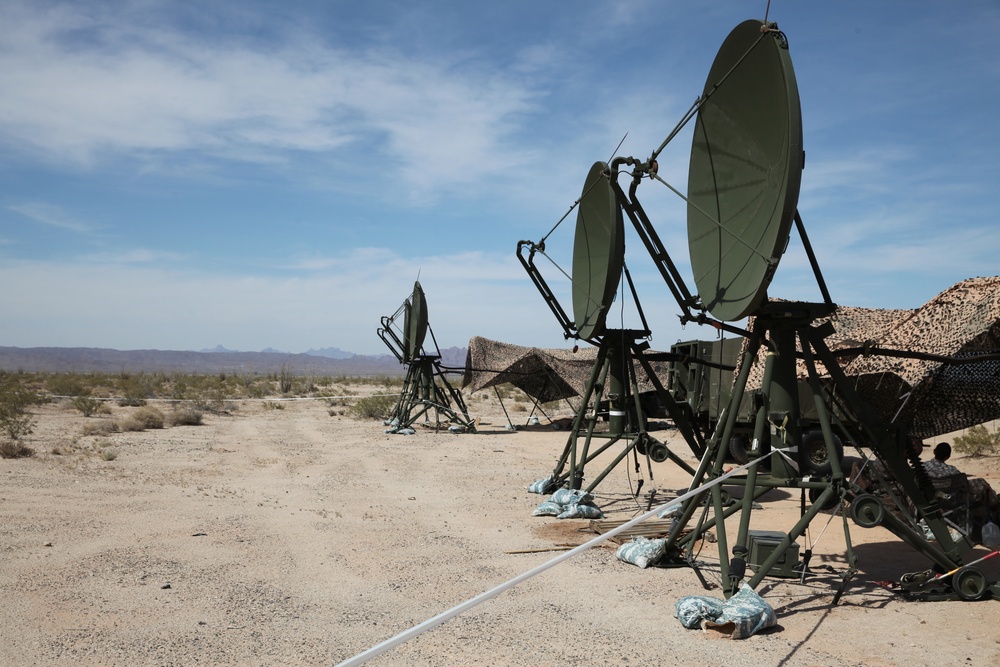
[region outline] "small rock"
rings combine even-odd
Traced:
[[[170,583],[168,581],[161,586],[161,589],[171,589],[172,587]]]

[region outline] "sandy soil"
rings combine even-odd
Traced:
[[[0,665],[334,665],[556,556],[558,551],[513,552],[581,543],[592,537],[585,521],[530,517],[542,497],[526,493],[527,484],[550,472],[567,434],[542,427],[510,432],[493,404],[473,401],[469,411],[484,418],[480,433],[459,435],[422,430],[411,436],[387,435],[380,423],[330,415],[323,401],[297,401],[276,409],[260,402],[243,402],[231,414],[207,414],[203,425],[81,438],[84,417],[67,407],[48,405],[38,410],[33,458],[0,462]],[[1000,665],[1000,602],[910,602],[875,583],[927,567],[922,558],[883,530],[851,527],[862,570],[837,606],[830,605],[844,559],[844,538],[840,520],[814,522],[814,575],[805,581],[767,578],[759,590],[777,611],[779,627],[739,642],[682,627],[673,614],[675,601],[688,594],[722,596],[717,588],[706,592],[690,569],[642,569],[616,561],[613,547],[592,548],[372,661],[370,665],[648,665],[654,664],[797,665]],[[598,502],[612,519],[627,519],[644,509],[629,495],[637,477],[629,465],[619,465],[599,488]],[[754,528],[788,529],[798,512],[798,498],[779,493],[754,515]],[[663,494],[687,486],[686,476],[672,464],[656,464],[651,482]],[[955,465],[1000,487],[998,460],[956,459]],[[712,544],[701,555],[709,581],[717,580],[717,555]],[[992,579],[1000,578],[1000,558],[982,565]],[[113,461],[98,455],[102,447],[118,453]]]

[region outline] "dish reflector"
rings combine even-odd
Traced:
[[[785,37],[775,29],[762,32],[762,22],[749,19],[733,29],[720,48],[707,79],[697,116],[689,166],[688,195],[688,238],[691,263],[700,298],[715,319],[733,322],[753,313],[763,300],[788,239],[797,204],[803,161],[801,112],[797,87]]]
[[[622,212],[607,173],[608,164],[596,161],[588,173],[579,205],[575,235],[572,270],[572,294],[575,325],[579,337],[586,340],[604,333],[606,315],[620,281],[624,259],[624,226]]]
[[[420,283],[416,280],[410,301],[404,305],[403,344],[403,361],[407,362],[420,355],[428,325],[428,319],[426,299]]]

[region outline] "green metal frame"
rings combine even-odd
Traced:
[[[954,542],[932,488],[918,461],[906,458],[908,435],[882,423],[856,393],[824,340],[833,330],[828,324],[817,328],[812,322],[829,314],[830,304],[784,303],[774,305],[765,304],[757,314],[724,420],[720,421],[692,481],[693,490],[723,475],[728,442],[750,371],[763,344],[767,349],[759,406],[754,423],[754,443],[757,447],[769,431],[772,449],[769,471],[757,461],[742,474],[686,500],[668,538],[668,549],[673,565],[694,565],[694,545],[709,530],[715,528],[725,595],[733,595],[745,579],[750,588],[759,585],[794,539],[799,538],[821,510],[833,503],[849,504],[864,497],[868,504],[872,498],[846,478],[838,457],[835,429],[857,446],[869,450],[883,462],[935,536],[936,543],[927,540],[914,526],[888,511],[874,511],[868,523],[881,525],[926,557],[942,572],[958,568],[973,548],[967,537]],[[804,504],[801,516],[772,554],[750,578],[746,577],[748,538],[754,501],[775,487],[811,491],[812,504]],[[831,470],[825,477],[802,473],[806,465],[802,445],[803,410],[796,385],[796,341],[806,366]],[[902,591],[920,599],[963,599],[958,590],[946,591],[948,584],[912,575],[902,577]],[[845,512],[844,529],[848,562],[841,587],[834,599],[835,604],[857,570]],[[726,487],[743,487],[743,502],[725,508],[723,495]],[[848,411],[851,430],[835,416],[830,396],[838,395],[837,412]],[[737,534],[731,537],[722,518],[740,514]],[[997,582],[984,582],[982,596],[1000,597]],[[962,579],[969,589],[981,583],[974,574]],[[817,367],[821,363],[830,377],[827,383],[821,381]],[[701,507],[703,515],[692,525],[692,519]],[[797,451],[792,456],[779,450]]]

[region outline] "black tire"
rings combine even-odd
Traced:
[[[975,568],[970,566],[966,566],[957,571],[952,578],[952,586],[959,598],[965,601],[976,601],[982,599],[987,591],[989,583],[986,577],[982,572]]]
[[[799,459],[803,470],[822,476],[831,475],[832,468],[822,431],[813,429],[803,434]],[[837,460],[841,461],[843,457],[843,446],[838,436],[834,434],[833,439]]]
[[[808,491],[808,497],[810,502],[815,504],[824,490],[819,488],[810,488]],[[833,495],[828,500],[820,509],[824,511],[827,511],[837,506],[839,502],[839,498],[835,495]]]
[[[667,460],[669,456],[669,451],[666,445],[655,440],[648,448],[649,452],[649,456],[652,461],[659,463],[661,463]]]
[[[729,452],[734,460],[741,465],[743,465],[749,462],[749,452],[747,447],[746,440],[743,436],[733,436],[729,442]]]

